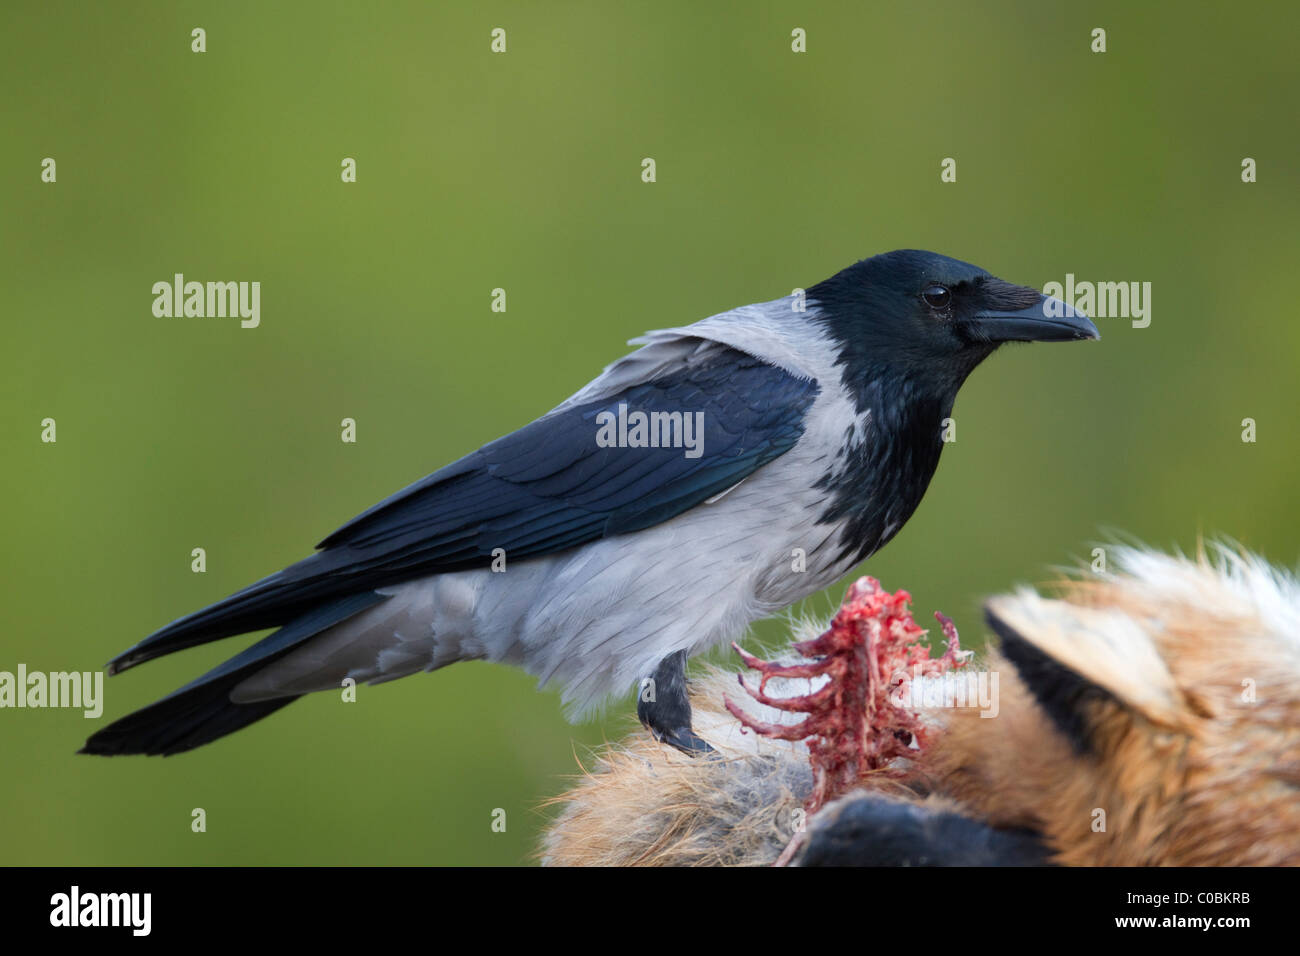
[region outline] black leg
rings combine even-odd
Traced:
[[[691,729],[691,711],[685,673],[686,651],[679,651],[665,657],[658,665],[653,675],[643,678],[638,689],[637,712],[639,719],[657,740],[664,742],[689,755],[714,752],[712,748]]]

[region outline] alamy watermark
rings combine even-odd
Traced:
[[[905,671],[898,671],[893,676],[889,700],[896,707],[916,710],[966,708],[980,708],[981,718],[995,718],[999,712],[999,674],[995,671],[973,671],[959,670],[924,677],[918,667],[910,678]]]
[[[1064,283],[1048,282],[1043,288],[1043,293],[1070,306],[1092,318],[1129,318],[1133,328],[1147,328],[1151,321],[1151,282],[1076,282],[1073,273],[1067,273]],[[1061,309],[1050,300],[1045,306],[1045,314],[1050,317],[1060,317]]]
[[[629,411],[626,403],[620,402],[616,412],[605,410],[597,413],[595,417],[597,426],[596,443],[598,447],[659,448],[684,448],[684,458],[695,459],[703,455],[704,429],[704,412]]]
[[[154,316],[162,318],[181,317],[239,317],[242,328],[256,328],[260,323],[260,281],[201,282],[185,281],[183,273],[176,273],[170,282],[165,280],[153,283],[152,292],[155,297],[152,309]]]
[[[54,927],[130,927],[134,936],[148,936],[151,931],[151,910],[152,894],[147,892],[113,893],[82,892],[79,886],[73,885],[68,893],[56,893],[51,898],[50,925]]]
[[[86,718],[99,718],[103,711],[103,672],[28,672],[26,665],[20,662],[16,672],[0,671],[0,708],[82,708]]]

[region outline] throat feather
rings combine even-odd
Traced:
[[[862,397],[870,411],[870,426],[864,431],[851,424],[837,455],[838,466],[815,485],[829,494],[827,504],[818,523],[841,525],[838,560],[856,564],[878,550],[905,524],[920,503],[937,466],[942,449],[944,421],[951,414],[953,398],[927,395],[905,382],[879,380],[865,387]]]

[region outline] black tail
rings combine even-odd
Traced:
[[[383,595],[368,590],[314,608],[196,680],[159,701],[118,720],[91,736],[79,753],[106,755],[142,754],[169,755],[190,750],[245,727],[296,700],[298,695],[243,704],[233,703],[228,695],[241,681],[332,626],[386,599]]]
[[[161,656],[222,638],[288,624],[317,606],[330,593],[321,586],[322,555],[318,553],[259,581],[214,604],[176,620],[155,632],[111,660],[105,669],[111,675]],[[332,582],[335,596],[339,590],[337,582]]]

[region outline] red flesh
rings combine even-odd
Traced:
[[[787,740],[807,739],[815,785],[804,806],[810,814],[838,796],[856,787],[868,773],[889,772],[890,764],[898,757],[913,759],[919,754],[910,744],[914,739],[923,752],[927,744],[927,731],[918,712],[907,706],[906,694],[899,695],[911,678],[941,674],[962,663],[957,630],[949,619],[935,612],[947,641],[946,654],[934,659],[918,640],[926,632],[917,625],[907,607],[912,598],[907,591],[885,592],[875,578],[866,576],[853,583],[829,628],[815,639],[795,644],[795,649],[809,662],[785,665],[762,661],[733,644],[747,667],[760,673],[760,685],[754,689],[738,674],[741,687],[757,701],[780,710],[809,715],[796,724],[786,725],[758,721],[728,698],[724,705],[744,726],[764,736]],[[774,677],[813,678],[824,675],[830,679],[824,686],[806,695],[781,698],[767,695],[766,683]]]

